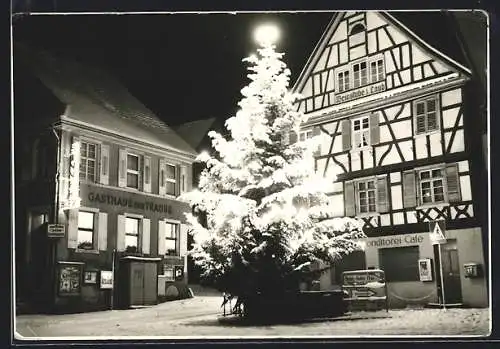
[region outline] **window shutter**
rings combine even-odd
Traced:
[[[387,177],[381,177],[377,179],[377,198],[378,212],[383,213],[388,212],[389,210],[388,192],[387,187]]]
[[[109,154],[110,150],[109,149],[109,145],[102,144],[100,147],[100,183],[103,184],[108,185],[109,183]]]
[[[176,189],[175,196],[177,196],[180,194],[181,190],[181,167],[180,165],[176,165],[175,167],[175,171]]]
[[[119,251],[124,251],[125,249],[125,216],[123,215],[118,215],[117,227],[117,231],[116,250]]]
[[[377,113],[372,113],[370,116],[370,139],[371,145],[379,144],[380,140],[379,117]]]
[[[344,189],[345,214],[347,216],[355,216],[356,212],[355,211],[355,197],[354,182],[350,181],[349,182],[345,182]]]
[[[350,120],[343,120],[341,125],[342,129],[342,147],[343,151],[350,150],[351,148],[351,124]]]
[[[165,159],[159,159],[159,195],[166,195],[166,163]]]
[[[75,249],[77,248],[78,230],[78,216],[79,210],[77,209],[70,209],[68,213],[68,225],[67,229],[68,241],[68,248]]]
[[[98,250],[105,251],[107,250],[107,232],[108,214],[104,212],[99,212],[98,215]]]
[[[446,174],[447,188],[448,202],[456,202],[461,200],[460,189],[459,181],[458,168],[456,164],[446,165]]]
[[[417,194],[415,178],[415,171],[408,171],[403,173],[403,206],[406,208],[413,207],[417,206],[417,199],[416,201]]]
[[[144,218],[142,220],[142,234],[141,245],[142,253],[145,254],[149,254],[150,252],[150,219]]]
[[[179,241],[179,248],[180,256],[185,256],[187,253],[187,244],[188,238],[187,240],[188,232],[188,225],[184,224],[180,224],[180,231],[178,239]]]
[[[293,144],[297,142],[297,133],[293,131],[292,130],[289,134],[289,144]]]
[[[180,186],[180,193],[181,195],[189,190],[187,188],[188,173],[187,166],[185,165],[181,165],[180,168],[180,174],[179,178]]]
[[[143,177],[144,178],[143,185],[144,191],[150,193],[151,191],[151,157],[149,156],[144,156]]]
[[[165,221],[159,219],[158,224],[158,255],[161,256],[165,255],[166,251],[165,240],[165,232],[166,228]]]
[[[124,149],[119,149],[119,178],[118,183],[119,187],[126,187],[127,185],[127,151]]]

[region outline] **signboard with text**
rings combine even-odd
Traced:
[[[385,277],[384,271],[379,269],[370,269],[366,270],[359,270],[342,272],[342,288],[348,295],[347,301],[366,301],[377,302],[387,307],[387,297]]]
[[[65,236],[65,225],[63,224],[48,224],[47,227],[47,236],[50,238],[61,238]]]

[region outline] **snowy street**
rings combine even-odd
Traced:
[[[190,299],[169,302],[146,308],[63,315],[21,315],[16,318],[17,333],[29,340],[39,337],[82,337],[90,339],[97,337],[108,339],[112,337],[129,337],[133,338],[155,336],[161,337],[218,338],[247,337],[308,337],[313,336],[336,337],[382,336],[461,336],[485,336],[489,334],[489,309],[413,309],[367,312],[357,312],[347,316],[327,321],[314,321],[297,324],[257,326],[244,325],[227,319],[219,321],[222,316],[221,297],[213,296],[200,296]]]

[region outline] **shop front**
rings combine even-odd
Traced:
[[[82,311],[129,307],[135,305],[151,305],[163,300],[159,295],[166,286],[160,287],[160,282],[170,278],[178,284],[185,284],[187,230],[184,221],[184,213],[188,208],[187,204],[171,198],[143,194],[131,191],[82,183],[80,187],[81,202],[79,207],[65,211],[66,236],[57,241],[56,282],[55,303],[58,308]],[[172,271],[164,266],[172,264]]]
[[[454,306],[488,307],[487,286],[485,276],[480,273],[484,264],[484,255],[482,249],[480,228],[452,229],[446,232],[446,239],[442,245],[434,245],[430,239],[429,233],[421,233],[396,235],[364,239],[366,264],[369,269],[382,269],[385,273],[387,287],[389,306],[395,308],[416,305],[443,304],[442,298],[444,293],[444,304]],[[475,273],[472,269],[480,270]],[[441,256],[442,263],[438,261]]]

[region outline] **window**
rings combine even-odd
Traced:
[[[359,22],[352,27],[350,31],[350,35],[353,35],[361,33],[365,30],[365,26]]]
[[[165,237],[166,241],[165,242],[166,255],[174,256],[178,256],[180,254],[178,248],[178,243],[179,237],[178,239],[179,231],[179,225],[175,223],[167,222],[166,221],[166,226]]]
[[[303,131],[299,133],[299,140],[302,141],[306,141],[304,140],[308,139],[312,138],[313,134],[312,130],[306,130],[308,131]]]
[[[341,92],[345,91],[349,89],[349,71],[343,71],[338,74],[338,91]]]
[[[369,117],[364,117],[353,120],[353,149],[357,149],[369,146],[370,145],[369,140],[370,134]]]
[[[91,212],[81,211],[78,214],[78,221],[77,244],[77,249],[86,250],[95,250],[94,238],[95,222],[94,217],[95,219],[95,213]]]
[[[376,184],[374,179],[372,180],[363,181],[357,183],[358,202],[359,212],[362,213],[377,212],[376,197]]]
[[[418,263],[419,257],[419,246],[410,246],[409,247],[387,248],[379,249],[379,254],[380,268],[385,271],[386,278],[387,282],[408,281],[419,281],[419,275]]]
[[[176,195],[176,179],[177,175],[176,166],[168,164],[166,164],[166,176],[162,176],[166,181],[166,193],[169,195]]]
[[[356,88],[362,86],[367,85],[368,81],[367,68],[367,63],[364,61],[353,65],[353,88]]]
[[[437,101],[435,96],[422,100],[415,102],[416,128],[416,133],[419,134],[431,132],[439,129],[437,110]]]
[[[420,191],[421,203],[423,204],[436,203],[445,202],[444,191],[444,175],[442,169],[433,169],[431,170],[425,170],[419,172]]]
[[[174,273],[174,267],[173,265],[165,264],[163,266],[163,276],[165,277],[166,281],[173,281],[175,280]]]
[[[371,62],[370,65],[371,69],[370,70],[370,75],[371,83],[373,83],[384,80],[384,68],[383,61],[382,59]]]
[[[92,182],[96,182],[97,146],[98,145],[82,141],[80,145],[80,180],[86,180]]]
[[[139,252],[139,233],[140,219],[138,218],[126,217],[125,222],[125,252]]]
[[[139,189],[139,156],[132,154],[127,154],[127,187]]]

